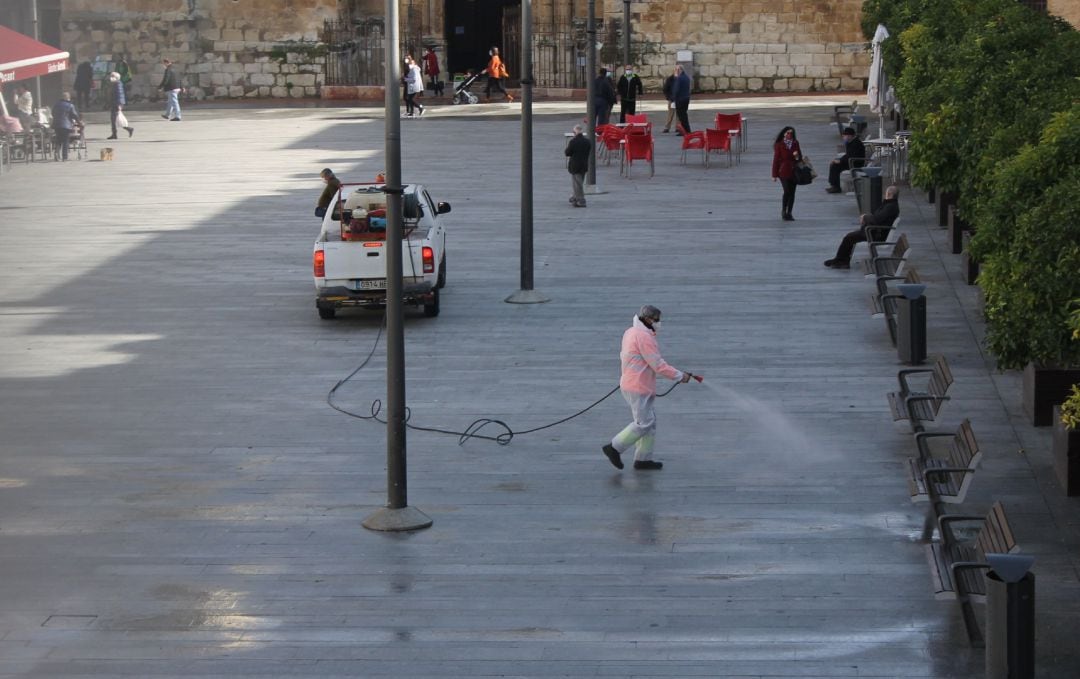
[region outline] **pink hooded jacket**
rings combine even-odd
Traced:
[[[620,388],[624,391],[646,395],[656,395],[656,377],[657,373],[676,381],[683,379],[683,372],[666,363],[660,354],[654,331],[649,328],[635,315],[632,327],[628,328],[623,335],[620,356],[622,369],[620,383]]]

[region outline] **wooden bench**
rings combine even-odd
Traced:
[[[953,377],[944,356],[938,355],[931,368],[915,368],[899,370],[898,377],[900,391],[888,393],[888,399],[895,422],[907,418],[913,431],[918,432],[923,431],[923,422],[934,420],[943,402],[950,399],[946,394],[953,381]],[[908,377],[914,374],[929,374],[926,391],[913,391],[908,382]]]
[[[954,599],[959,602],[971,644],[977,647],[983,645],[983,636],[974,613],[973,603],[985,603],[986,595],[985,571],[989,569],[986,556],[990,553],[1014,553],[1019,549],[1008,522],[1003,505],[996,501],[987,516],[949,515],[943,516],[938,519],[941,541],[926,545],[926,549],[935,596],[939,599]],[[953,532],[953,523],[982,522],[974,540],[959,540]]]
[[[909,244],[906,234],[900,234],[894,243],[882,242],[869,242],[870,258],[863,260],[863,266],[864,275],[898,275],[909,253]],[[888,227],[872,227],[879,229]]]
[[[881,248],[895,245],[900,233],[898,229],[901,217],[897,217],[891,226],[865,225],[862,228],[866,244],[869,252],[867,256],[859,260],[863,262],[862,266],[865,272],[867,266],[865,262],[873,253],[873,248]],[[884,239],[876,240],[872,237],[876,231],[879,236],[882,229],[886,229],[886,233]]]
[[[917,270],[913,267],[907,267],[903,276],[897,275],[889,275],[877,276],[875,280],[876,292],[871,294],[870,298],[871,316],[877,316],[885,313],[882,299],[887,296],[896,297],[903,297],[898,293],[894,292],[889,288],[888,283],[893,282],[900,282],[908,284],[920,284],[922,282]]]
[[[923,502],[956,504],[963,501],[982,455],[969,420],[965,418],[955,433],[941,432],[916,432],[915,439],[920,455],[908,459],[909,477],[909,492],[913,502]],[[947,455],[943,457],[933,456],[927,440],[939,437],[952,437],[947,446]]]

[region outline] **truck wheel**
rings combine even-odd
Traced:
[[[335,317],[336,309],[332,306],[324,306],[320,305],[316,307],[320,318],[326,320],[334,319]]]
[[[440,309],[440,297],[438,288],[435,288],[433,292],[431,302],[423,305],[423,312],[425,317],[435,317],[439,315]]]
[[[440,289],[445,287],[446,283],[446,258],[445,253],[440,264],[438,277],[437,280],[437,287]]]

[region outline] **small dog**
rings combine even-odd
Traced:
[[[109,147],[100,149],[100,161],[109,161],[113,160],[113,148]]]

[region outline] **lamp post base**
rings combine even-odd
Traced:
[[[608,192],[601,190],[597,184],[584,184],[584,193],[587,195],[600,195],[605,194]]]
[[[362,525],[369,530],[391,532],[399,532],[423,529],[432,526],[433,520],[419,510],[412,507],[407,506],[403,508],[396,509],[385,507],[377,511],[363,521]]]
[[[549,302],[550,298],[535,290],[525,290],[521,289],[506,298],[504,302],[515,304],[532,304]]]

